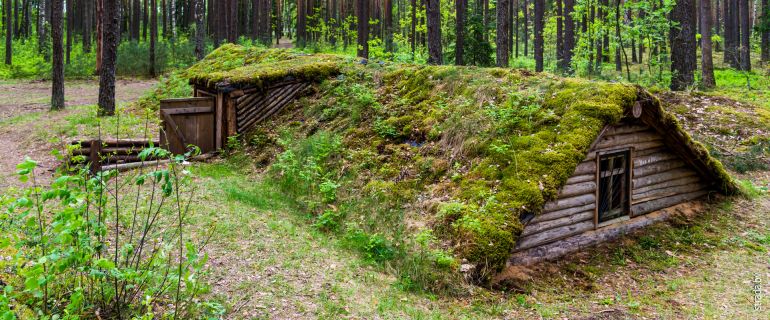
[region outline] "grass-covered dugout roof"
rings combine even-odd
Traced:
[[[225,44],[214,51],[201,61],[190,68],[185,72],[191,84],[213,89],[223,89],[253,87],[261,88],[268,84],[286,80],[317,81],[339,73],[339,62],[343,59],[339,56],[318,54],[314,55],[295,53],[289,50],[267,50],[245,47],[232,44]]]
[[[341,155],[324,164],[324,170],[339,170],[332,175],[349,188],[347,197],[366,197],[365,193],[379,193],[395,198],[394,203],[411,203],[412,212],[403,220],[419,220],[403,224],[432,227],[443,248],[460,258],[495,268],[501,267],[509,256],[523,228],[520,217],[539,213],[546,202],[555,198],[604,127],[618,123],[628,115],[637,101],[643,102],[644,114],[643,120],[661,132],[670,146],[681,149],[692,164],[722,191],[729,194],[736,192],[735,185],[720,163],[711,157],[703,146],[691,139],[674,117],[663,110],[658,100],[638,86],[566,78],[511,69],[381,63],[362,64],[357,59],[332,55],[307,55],[285,50],[250,49],[226,44],[187,71],[192,83],[207,87],[244,86],[265,87],[288,78],[320,82],[319,93],[302,101],[303,112],[287,115],[261,130],[268,136],[282,130],[294,130],[299,141],[324,132],[339,136],[342,141]],[[387,233],[386,223],[381,223],[382,232]]]

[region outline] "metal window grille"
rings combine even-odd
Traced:
[[[602,223],[628,215],[629,211],[628,200],[628,194],[630,163],[630,151],[623,151],[600,156],[599,166],[598,223]]]

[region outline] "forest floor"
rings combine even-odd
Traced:
[[[65,95],[66,109],[59,112],[47,112],[50,105],[51,93],[51,81],[34,81],[14,80],[0,82],[0,155],[0,189],[16,184],[17,180],[13,178],[16,166],[27,156],[39,162],[39,167],[44,173],[41,177],[50,177],[57,165],[56,157],[50,152],[71,135],[62,131],[57,137],[53,125],[61,132],[63,123],[72,124],[67,129],[75,132],[77,137],[80,130],[77,123],[82,117],[76,115],[85,111],[94,112],[98,97],[98,80],[67,81]],[[156,80],[117,80],[116,98],[119,104],[135,100],[156,84]]]
[[[518,270],[517,278],[527,280],[508,293],[475,286],[468,295],[459,297],[406,290],[385,266],[368,263],[356,253],[346,248],[342,241],[312,227],[306,213],[298,211],[294,202],[282,195],[251,156],[235,150],[228,157],[191,165],[190,170],[196,178],[197,199],[190,218],[194,236],[207,236],[211,226],[217,231],[207,247],[211,299],[222,303],[227,309],[226,317],[235,319],[254,318],[296,319],[313,318],[384,318],[433,319],[456,318],[480,319],[501,318],[526,319],[657,319],[690,318],[770,319],[767,309],[770,304],[770,198],[760,192],[749,198],[720,199],[703,205],[705,213],[697,219],[658,224],[645,231],[555,262]],[[95,82],[68,82],[68,110],[49,114],[45,104],[49,98],[48,83],[13,82],[0,84],[0,151],[6,155],[0,164],[0,190],[15,184],[10,180],[16,165],[26,154],[41,161],[48,171],[56,165],[56,158],[49,153],[64,141],[94,135],[96,88]],[[118,84],[119,100],[130,102],[152,86],[154,82],[125,80]],[[770,185],[770,171],[753,171],[735,175],[757,191]],[[130,111],[121,113],[128,132],[139,132],[146,122],[142,115]],[[681,118],[690,125],[711,126],[735,115],[727,113],[715,121],[703,116]],[[759,301],[764,309],[756,311],[753,289],[756,280],[764,287],[764,294]],[[731,99],[700,99],[699,105],[733,106]],[[767,111],[743,105],[739,113]],[[693,100],[677,97],[682,105],[694,104]],[[754,130],[741,139],[749,139],[759,134]],[[117,126],[104,120],[107,129]]]

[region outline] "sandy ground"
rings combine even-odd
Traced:
[[[46,113],[50,105],[51,93],[51,83],[47,81],[14,81],[12,82],[0,82],[0,155],[0,189],[17,184],[17,180],[13,176],[16,171],[15,167],[27,156],[39,162],[39,169],[38,174],[42,177],[49,177],[58,163],[51,153],[52,146],[50,142],[31,138],[31,131],[22,126],[10,126],[5,124],[20,116],[33,113],[39,113],[43,116],[58,116]],[[97,104],[98,97],[98,80],[85,80],[83,81],[68,81],[65,86],[65,99],[67,107]],[[132,101],[137,99],[146,91],[155,86],[156,80],[119,80],[116,84],[116,98],[119,103]]]

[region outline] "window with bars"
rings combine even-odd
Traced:
[[[630,208],[629,203],[630,167],[630,151],[623,151],[606,154],[600,156],[599,161],[598,193],[597,206],[597,221],[599,224],[629,215]]]

